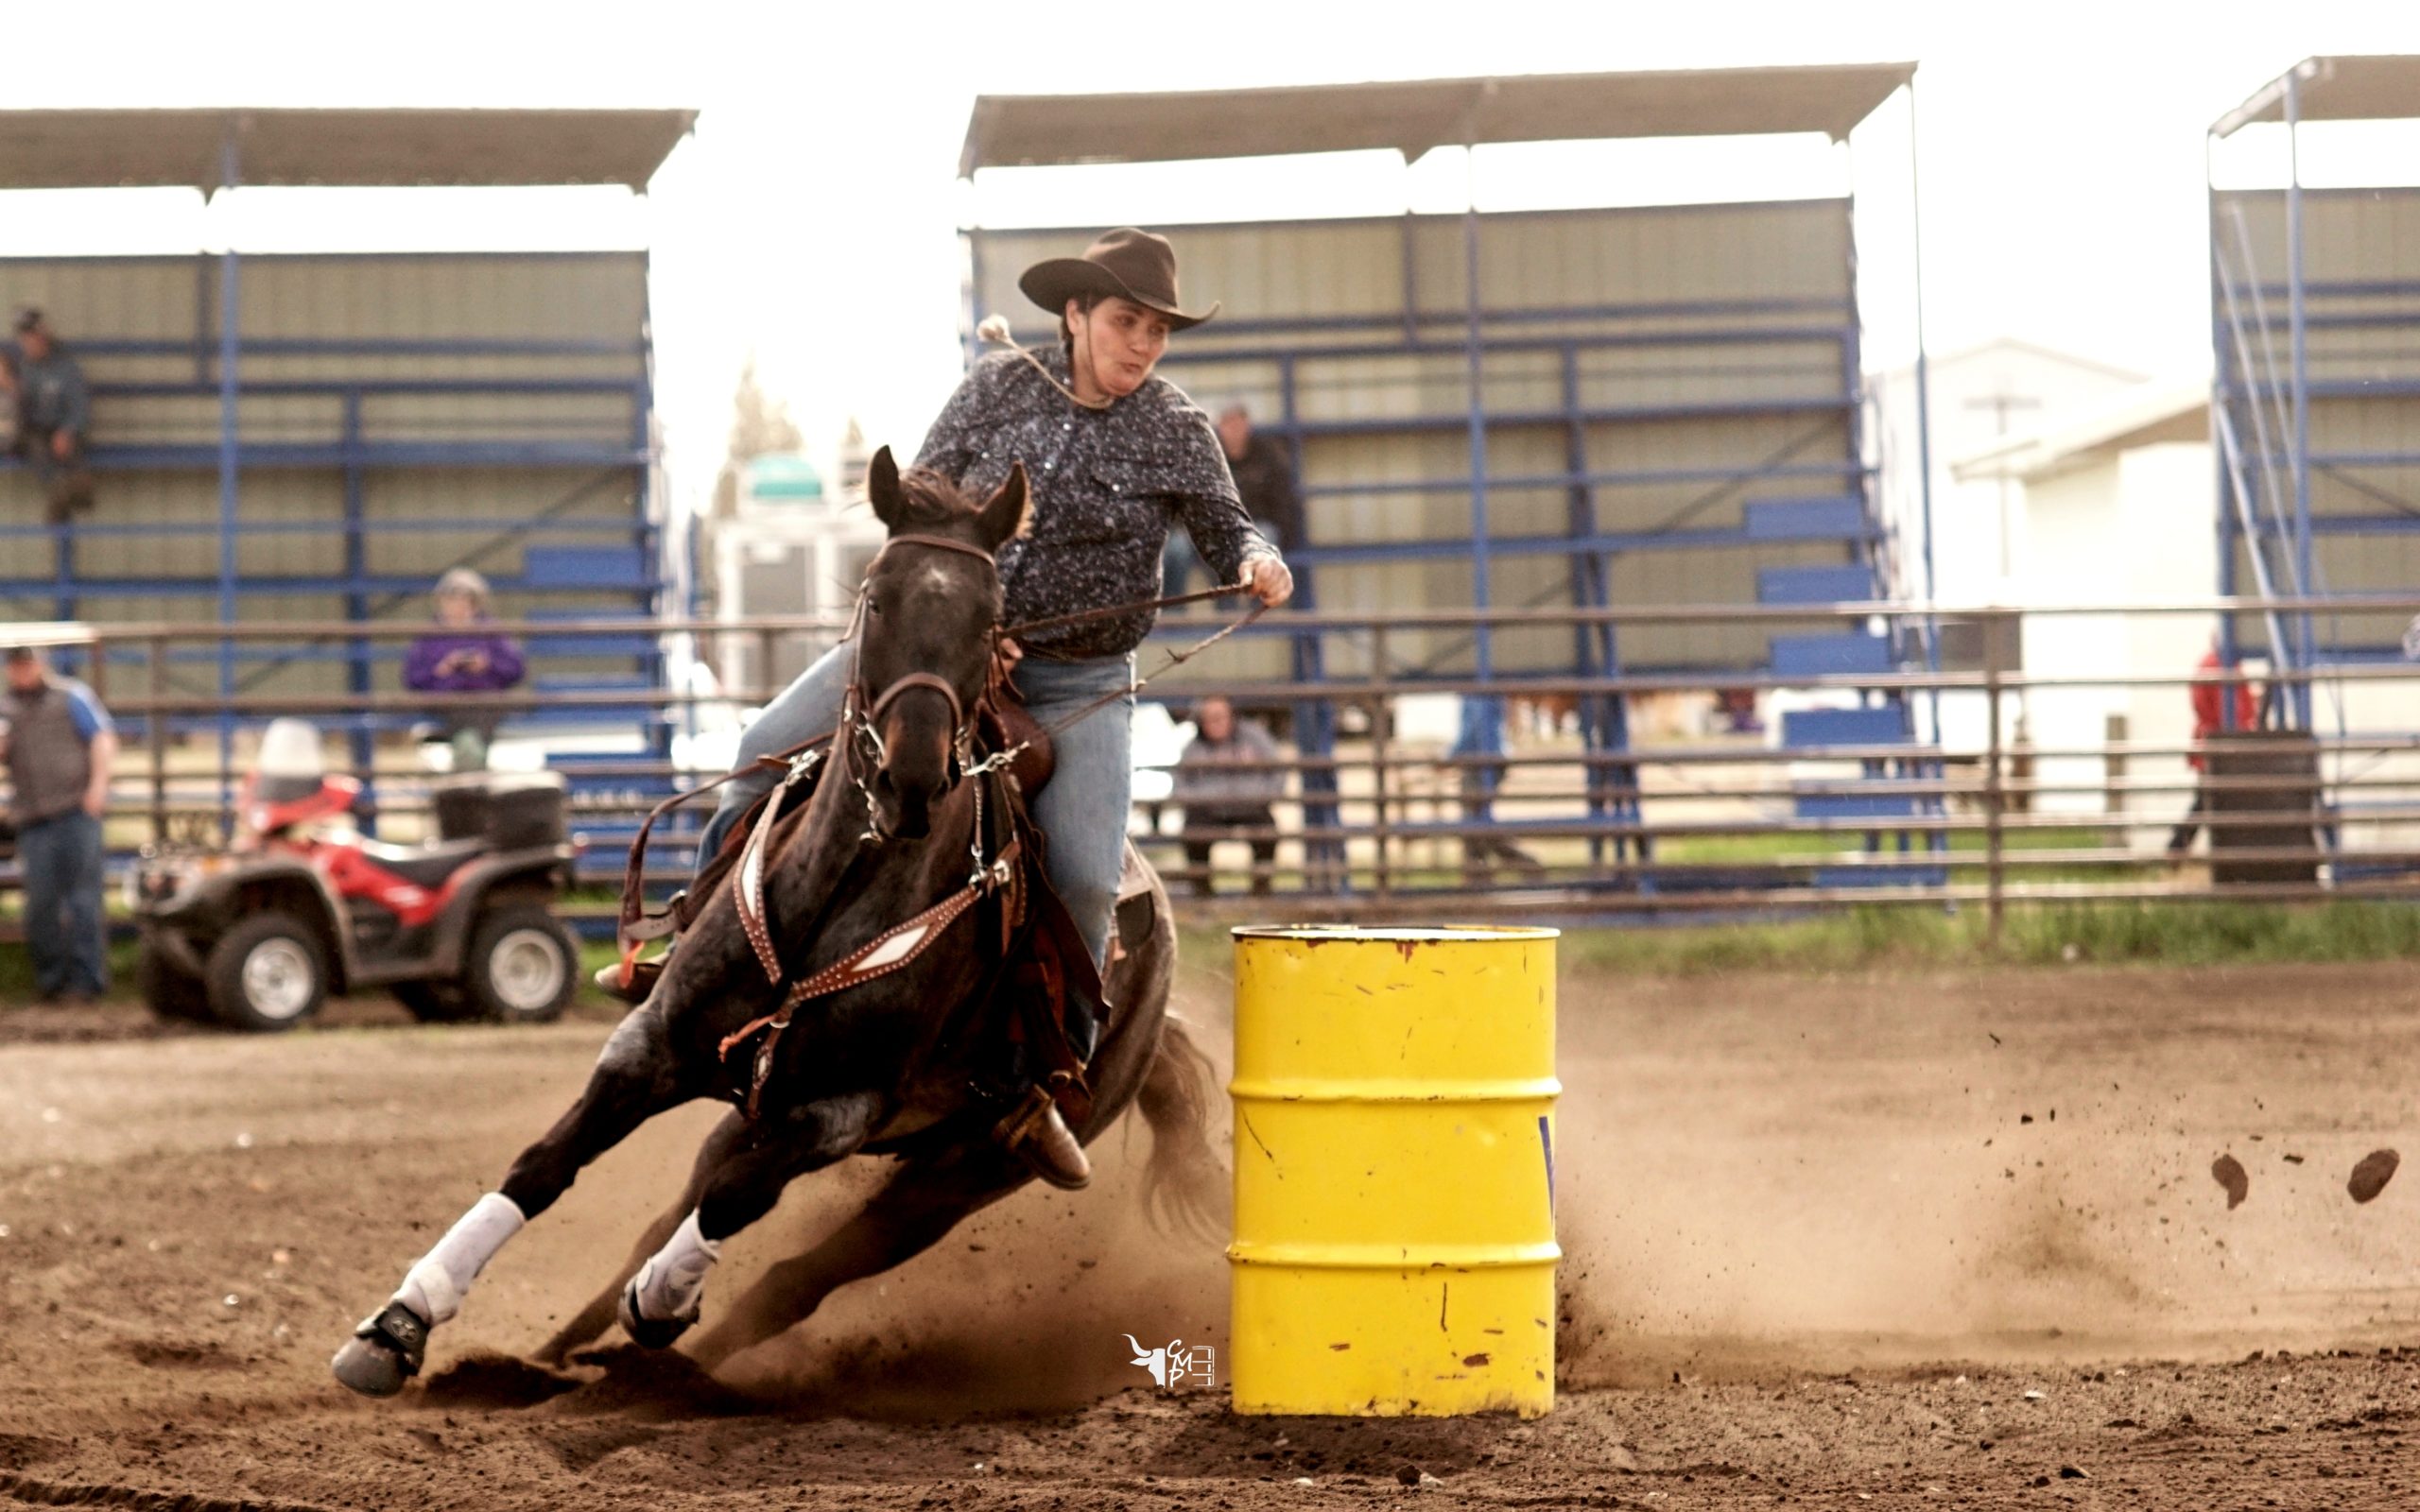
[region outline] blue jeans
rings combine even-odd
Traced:
[[[104,877],[102,822],[79,809],[26,826],[19,831],[17,846],[24,884],[26,934],[41,993],[46,997],[78,990],[98,996],[107,989],[102,900]]]
[[[1132,796],[1132,696],[1128,693],[1054,736],[1055,774],[1033,803],[1033,817],[1046,833],[1048,876],[1097,962],[1105,971]],[[741,737],[737,764],[743,767],[832,730],[838,721],[851,664],[852,647],[845,644],[823,654],[763,711]],[[1132,684],[1132,658],[1128,656],[1054,662],[1028,655],[1018,666],[1013,682],[1032,715],[1046,727],[1095,698]],[[772,773],[755,770],[723,786],[717,809],[700,840],[700,865],[713,857],[746,806],[778,781]]]

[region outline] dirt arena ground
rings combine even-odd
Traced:
[[[0,1010],[0,1503],[148,1508],[1247,1508],[1397,1503],[1513,1507],[2420,1507],[2420,1343],[2414,1175],[2357,1205],[2346,1177],[2375,1149],[2420,1150],[2411,1089],[2420,1018],[2409,967],[2089,970],[1838,978],[1579,979],[1564,984],[1562,1400],[1540,1422],[1236,1418],[1219,1393],[1160,1394],[1129,1363],[1124,1335],[1225,1343],[1223,1260],[1162,1239],[1132,1215],[1143,1143],[1112,1139],[1092,1192],[1027,1193],[711,1382],[669,1360],[610,1349],[560,1379],[511,1363],[594,1289],[675,1181],[712,1108],[668,1116],[604,1161],[503,1254],[433,1349],[428,1383],[388,1404],[351,1399],[324,1365],[346,1331],[568,1098],[607,1028],[599,1017],[536,1031],[417,1029],[384,1005],[342,1006],[330,1027],[272,1040],[164,1033],[131,1010]],[[825,1221],[856,1177],[839,1172],[731,1245],[707,1307]],[[1222,962],[1191,964],[1186,1009],[1221,1030]],[[2221,1156],[2242,1168],[2240,1206],[2211,1173]]]

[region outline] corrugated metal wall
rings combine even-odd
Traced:
[[[648,396],[646,256],[633,253],[248,257],[241,261],[239,438],[249,455],[240,482],[242,619],[279,622],[341,618],[356,595],[378,616],[419,620],[429,609],[423,586],[450,565],[472,560],[502,587],[498,611],[640,612],[655,570],[631,551],[630,586],[515,591],[529,543],[632,547],[641,538],[644,469],[634,455]],[[172,582],[214,590],[218,559],[217,258],[0,259],[0,301],[39,304],[80,357],[95,391],[93,442],[102,459],[141,448],[142,466],[104,465],[97,510],[79,523],[72,548],[77,613],[96,622],[215,620],[213,593],[164,592]],[[0,470],[0,524],[14,612],[48,614],[59,554],[28,476]],[[361,578],[350,580],[343,444],[350,412],[372,458],[359,472]],[[318,660],[284,666],[264,689],[327,693],[343,688],[343,666]],[[392,644],[376,680],[393,686]],[[529,538],[522,530],[543,517],[555,524]],[[551,670],[593,670],[575,661]]]
[[[1853,362],[1835,333],[1854,321],[1849,206],[1845,199],[1488,215],[1477,220],[1489,475],[1490,538],[1566,536],[1573,514],[1565,485],[1510,486],[1502,480],[1562,477],[1576,439],[1592,472],[1753,472],[1775,460],[1841,465],[1831,479],[1685,479],[1597,485],[1592,502],[1600,533],[1737,529],[1749,500],[1856,491]],[[1283,414],[1288,368],[1306,486],[1354,488],[1308,501],[1315,546],[1472,540],[1468,411],[1466,218],[1451,215],[1173,229],[1189,302],[1224,301],[1220,318],[1177,338],[1164,371],[1209,407],[1241,397],[1264,421]],[[1612,603],[1754,602],[1756,567],[1844,560],[1841,545],[1728,545],[1626,552],[1610,564]],[[1339,610],[1467,606],[1474,598],[1470,559],[1461,558],[1325,563],[1316,569],[1320,607]],[[1087,232],[981,231],[969,234],[976,309],[1007,313],[1028,343],[1052,340],[1054,323],[1014,287],[1029,263],[1080,250]],[[1629,667],[1745,667],[1766,659],[1768,637],[1754,627],[1632,629],[1620,655]],[[1497,608],[1571,603],[1565,557],[1495,558],[1489,593]],[[1505,670],[1568,668],[1575,653],[1568,629],[1499,636],[1495,662]],[[1438,632],[1394,646],[1398,660],[1445,672],[1469,666],[1468,636]],[[1574,423],[1565,406],[1564,344],[1576,341],[1577,409],[1625,413]],[[1263,644],[1257,673],[1282,672],[1283,647]],[[1352,671],[1352,647],[1335,648],[1331,670]]]
[[[2420,515],[2420,464],[2383,465],[2356,459],[2420,455],[2420,189],[2305,190],[2303,252],[2309,320],[2305,345],[2314,395],[2310,407],[2310,498],[2313,517]],[[2290,266],[2285,194],[2267,191],[2218,194],[2214,231],[2238,290],[2238,305],[2254,354],[2253,366],[2274,373],[2281,391],[2293,370],[2286,282]],[[2420,586],[2420,534],[2377,532],[2319,537],[2314,546],[2319,589],[2330,593],[2408,592]],[[2403,633],[2400,616],[2334,616],[2315,627],[2324,644],[2394,645]],[[2273,408],[2269,422],[2281,495],[2290,500],[2292,484],[2284,460],[2288,438]],[[2237,627],[2249,645],[2265,644],[2265,630],[2246,621]],[[2240,592],[2255,592],[2248,557],[2238,551]],[[2263,306],[2256,311],[2243,286],[2256,280]],[[2245,434],[2245,450],[2256,449],[2256,437]]]

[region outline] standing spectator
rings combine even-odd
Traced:
[[[1457,766],[1461,793],[1461,822],[1466,828],[1494,824],[1493,799],[1505,776],[1503,726],[1505,713],[1504,698],[1494,695],[1467,695],[1462,699],[1458,737],[1447,754],[1455,758],[1494,757],[1494,761],[1475,761]],[[1543,878],[1545,865],[1521,847],[1491,831],[1465,834],[1461,842],[1466,885],[1477,886],[1492,885],[1496,861],[1508,862],[1534,878]]]
[[[49,523],[63,524],[72,511],[89,509],[94,502],[94,488],[85,455],[90,415],[89,394],[79,362],[63,348],[40,310],[28,307],[20,310],[13,323],[15,341],[14,362],[0,369],[16,414],[13,452],[25,459],[44,497]]]
[[[1247,839],[1253,860],[1250,892],[1263,896],[1270,890],[1276,846],[1271,800],[1283,796],[1284,772],[1274,769],[1244,769],[1281,759],[1274,741],[1257,722],[1237,719],[1228,699],[1213,695],[1199,701],[1194,712],[1197,732],[1181,755],[1176,772],[1175,796],[1184,808],[1184,849],[1189,868],[1201,873],[1200,887],[1202,894],[1216,893],[1215,881],[1210,871],[1213,846],[1220,832],[1250,832],[1226,837]]]
[[[2194,681],[2187,692],[2194,718],[2192,737],[2196,748],[2187,754],[2188,765],[2197,775],[2193,799],[2183,820],[2172,830],[2167,855],[2171,866],[2181,865],[2204,824],[2211,800],[2204,780],[2208,765],[2201,746],[2222,729],[2245,732],[2258,728],[2258,699],[2250,682]],[[2235,670],[2235,663],[2223,662],[2215,642],[2197,665],[2196,673],[2204,674]],[[2235,712],[2231,724],[2225,720],[2224,713],[2231,700]]]
[[[1227,402],[1218,412],[1217,431],[1242,505],[1266,539],[1282,549],[1305,543],[1303,510],[1297,485],[1292,449],[1279,437],[1253,429],[1246,402],[1237,399]],[[1195,574],[1202,570],[1201,559],[1185,535],[1171,532],[1163,558],[1163,594],[1172,597],[1186,592]]]
[[[494,693],[519,685],[526,670],[523,656],[510,641],[490,629],[490,587],[478,572],[457,566],[441,578],[434,594],[438,631],[414,640],[407,656],[404,680],[410,690],[424,693]],[[474,702],[442,708],[443,732],[452,751],[452,771],[483,771],[502,714],[491,707]]]
[[[1248,405],[1239,398],[1223,405],[1217,421],[1220,440],[1246,512],[1253,518],[1264,536],[1282,550],[1305,545],[1303,507],[1299,493],[1292,448],[1279,436],[1253,429]]]
[[[16,828],[25,898],[25,930],[42,1001],[89,1003],[106,990],[102,828],[117,741],[108,713],[84,683],[50,673],[40,651],[21,644],[7,650],[7,688],[0,699],[0,736],[11,790],[9,811]]]

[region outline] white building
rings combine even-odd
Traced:
[[[2071,415],[2140,386],[2141,376],[2092,358],[2006,336],[1932,358],[1927,362],[1934,600],[1946,605],[1975,606],[2023,601],[2014,580],[2022,484],[2000,473],[1966,473],[1958,462],[2005,446],[2013,437],[2036,431],[2051,417]],[[1917,464],[1917,409],[1913,369],[1902,367],[1875,379],[1876,443],[1883,462],[1883,509],[1893,538],[1895,594],[1910,601],[1925,598],[1923,475]],[[1938,743],[1954,753],[1979,753],[1988,744],[1982,696],[1954,691],[1913,699],[1922,730],[1938,712]],[[1969,666],[1973,645],[1944,644],[1945,667]]]
[[[2200,376],[2136,387],[2005,438],[1952,463],[1961,488],[2005,487],[2014,491],[2011,569],[2003,602],[2027,610],[2206,599],[2217,592],[2216,485],[2208,424],[2208,379]],[[2209,615],[2035,614],[2025,619],[2020,662],[2027,676],[2060,678],[2115,674],[2187,677],[2211,646],[2215,627]],[[2182,747],[2190,737],[2194,716],[2183,687],[2036,688],[2010,700],[2007,739],[2055,751],[2089,753],[2120,740]],[[2114,774],[2183,780],[2184,764],[2177,758],[2110,762],[2099,754],[2051,754],[2033,763],[2035,781],[2071,785],[2071,791],[2042,794],[2033,806],[2040,812],[2100,813],[2111,800],[2103,786]],[[2154,814],[2181,813],[2187,801],[2182,793],[2143,796],[2135,807]],[[2143,831],[2134,840],[2148,849],[2159,836]]]
[[[1929,359],[1927,366],[1935,599],[1943,603],[1985,604],[2003,600],[2014,565],[2016,484],[1999,475],[1969,475],[1956,467],[1960,460],[1998,448],[2012,438],[2143,385],[2143,376],[2085,356],[2004,336],[1978,346]],[[1891,492],[1884,505],[1900,541],[1900,592],[1910,599],[1924,596],[1913,369],[1905,368],[1879,376],[1877,423]]]

